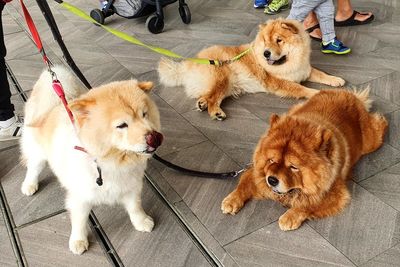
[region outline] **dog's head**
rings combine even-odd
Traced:
[[[334,178],[331,158],[334,148],[334,144],[332,141],[332,132],[327,129],[322,129],[315,126],[311,125],[305,121],[301,121],[287,116],[280,117],[274,114],[270,119],[270,128],[265,136],[261,138],[253,158],[255,169],[260,177],[265,177],[265,182],[272,191],[279,195],[284,195],[293,192],[301,192],[307,195],[321,195],[331,188]]]
[[[297,56],[301,56],[310,49],[310,40],[303,27],[302,24],[297,21],[293,20],[278,18],[280,19],[270,20],[259,26],[259,31],[254,42],[254,48],[256,56],[261,65],[268,69],[271,66],[277,66],[282,65]]]
[[[95,155],[99,155],[103,156],[114,151],[132,152],[138,154],[145,155],[149,155],[155,151],[162,143],[163,137],[160,132],[160,122],[158,109],[148,95],[148,91],[153,87],[153,82],[139,82],[135,80],[126,81],[114,82],[94,89],[70,103],[70,108],[73,113],[75,118],[79,136],[84,144],[86,149]]]

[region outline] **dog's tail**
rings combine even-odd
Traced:
[[[183,77],[182,64],[166,58],[162,58],[160,62],[159,63],[158,69],[159,77],[161,83],[167,86],[173,87],[182,85],[183,81]]]
[[[25,126],[35,127],[41,122],[54,107],[62,102],[52,88],[52,78],[49,72],[45,69],[34,86],[33,90],[25,106],[25,113],[24,122]],[[72,73],[63,66],[54,66],[52,69],[56,74],[64,89],[67,101],[71,101],[71,100],[88,91],[75,77]]]
[[[361,90],[357,91],[358,90],[353,90],[353,94],[363,103],[367,111],[369,111],[372,105],[373,100],[369,98],[370,88],[368,85],[367,87]]]

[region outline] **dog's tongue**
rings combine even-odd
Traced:
[[[276,60],[268,59],[267,62],[269,65],[273,65],[275,61]]]

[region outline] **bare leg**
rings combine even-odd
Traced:
[[[81,254],[88,249],[89,243],[87,237],[88,233],[87,228],[87,222],[89,214],[92,206],[87,203],[83,202],[68,195],[67,200],[67,207],[70,212],[71,220],[71,233],[69,243],[69,247],[71,251],[75,254]]]
[[[337,0],[337,12],[335,17],[336,21],[343,21],[349,18],[353,13],[353,8],[351,4],[350,0]],[[365,12],[365,14],[358,14],[355,16],[355,20],[362,21],[364,21],[370,17],[371,17],[372,13],[370,12]]]
[[[129,215],[131,221],[134,227],[137,231],[146,232],[151,232],[154,226],[154,223],[152,218],[146,214],[142,207],[141,198],[141,190],[138,192],[132,192],[128,195],[125,196],[122,200],[122,202]]]
[[[346,83],[345,82],[342,78],[330,75],[327,74],[319,70],[312,67],[311,73],[310,74],[310,78],[309,76],[308,81],[313,82],[324,84],[325,84],[336,87],[342,86]]]

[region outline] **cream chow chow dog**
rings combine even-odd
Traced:
[[[346,82],[341,78],[329,75],[312,67],[310,63],[310,40],[301,23],[294,20],[290,20],[280,19],[270,20],[266,23],[259,26],[259,31],[254,41],[248,44],[230,47],[224,46],[213,46],[200,51],[196,57],[201,58],[223,60],[228,60],[250,48],[249,52],[235,62],[221,66],[203,65],[189,61],[177,62],[167,59],[162,59],[158,68],[161,83],[167,86],[184,86],[187,96],[197,99],[197,108],[202,111],[207,109],[210,116],[214,119],[223,120],[226,116],[220,105],[224,98],[231,96],[238,96],[243,93],[270,92],[282,97],[309,98],[319,91],[298,84],[303,81],[310,81],[335,86],[342,86]]]
[[[48,72],[43,72],[36,84],[25,108],[25,120],[21,145],[22,157],[27,167],[26,177],[21,188],[23,194],[30,196],[38,190],[38,177],[47,162],[67,192],[66,205],[70,213],[72,228],[69,243],[70,250],[75,254],[80,254],[89,248],[87,226],[88,215],[93,205],[120,203],[124,205],[136,230],[150,233],[154,225],[152,218],[145,213],[141,204],[141,195],[144,173],[148,159],[161,143],[163,136],[159,133],[160,125],[158,109],[146,92],[152,88],[152,82],[140,82],[133,80],[114,82],[86,91],[66,69],[58,66],[54,69],[65,90],[69,105],[75,119],[75,130],[64,108],[51,86],[52,80]],[[98,166],[101,170],[103,183],[100,187],[95,181],[99,176]],[[86,153],[74,148],[76,146],[84,147]]]

